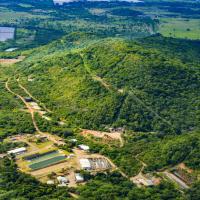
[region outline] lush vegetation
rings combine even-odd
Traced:
[[[22,147],[26,146],[26,144],[22,142],[13,142],[15,143],[9,142],[1,142],[0,145],[0,153],[6,153],[8,151],[18,147]]]
[[[196,184],[188,191],[186,196],[183,196],[178,190],[177,191],[171,183],[163,182],[158,186],[146,189],[142,188],[138,188],[129,181],[116,172],[111,173],[100,173],[93,177],[87,175],[88,183],[85,185],[73,190],[77,194],[81,200],[87,199],[91,200],[95,199],[102,200],[120,199],[129,200],[152,200],[156,199],[161,200],[195,200],[199,199],[199,186],[200,185]],[[73,199],[69,194],[66,188],[57,188],[40,183],[33,178],[18,171],[14,161],[6,158],[0,160],[0,170],[1,180],[0,178],[1,190],[0,188],[1,193],[0,198],[3,199],[28,199],[26,200],[55,199],[63,200],[66,199]]]
[[[78,189],[78,193],[80,194],[80,200],[87,199],[91,200],[96,199],[103,200],[107,199],[110,200],[114,199],[135,200],[152,200],[156,199],[169,200],[182,200],[181,194],[175,190],[171,184],[164,182],[159,186],[154,188],[144,189],[140,189],[135,187],[132,183],[128,181],[124,178],[118,173],[115,172],[111,174],[99,174],[93,179],[89,181],[87,185],[83,186]]]
[[[21,102],[5,88],[5,84],[9,76],[12,76],[12,70],[10,67],[9,71],[6,67],[2,66],[0,67],[1,73],[0,71],[1,76],[0,77],[0,138],[2,139],[8,136],[9,135],[25,133],[32,133],[35,131],[32,122],[30,114],[26,112],[25,112],[23,103]]]
[[[10,26],[16,28],[15,34],[15,38],[6,42],[0,42],[0,52],[12,47],[23,49],[31,48],[45,44],[57,39],[64,35],[74,32],[94,33],[102,37],[113,37],[134,38],[147,36],[159,32],[168,37],[176,37],[194,39],[199,39],[199,25],[198,21],[200,16],[199,14],[200,6],[199,2],[185,1],[184,3],[177,1],[156,1],[152,0],[141,3],[119,2],[107,1],[109,2],[89,2],[85,1],[69,3],[62,6],[55,6],[52,0],[46,1],[42,1],[12,0],[8,2],[4,0],[0,1],[0,26]]]
[[[19,73],[21,73],[23,84],[32,91],[34,95],[54,111],[56,117],[65,120],[68,126],[87,128],[100,128],[104,129],[107,126],[124,126],[135,131],[158,131],[177,134],[199,128],[198,118],[199,119],[198,105],[199,89],[199,58],[198,60],[199,47],[198,42],[165,39],[160,36],[156,36],[135,42],[130,42],[118,39],[101,40],[81,50],[74,50],[71,52],[53,53],[37,61],[36,55],[24,62],[20,64]],[[27,82],[27,77],[31,75],[35,80],[31,82]],[[50,49],[47,44],[46,49]],[[41,51],[38,55],[42,56]],[[57,46],[59,50],[59,42]]]
[[[62,200],[71,199],[69,194],[66,188],[55,188],[54,186],[50,186],[41,183],[36,180],[28,175],[22,173],[17,170],[17,167],[14,161],[7,158],[5,158],[0,160],[0,186],[1,184],[0,192],[0,198],[3,200],[3,199],[18,200],[22,199],[27,200],[37,200],[58,199]]]
[[[8,142],[3,139],[11,135],[35,132],[31,116],[20,99],[6,89],[6,82],[14,92],[24,97],[28,96],[23,89],[19,87],[17,80],[23,85],[39,100],[39,104],[44,105],[52,111],[46,114],[51,120],[44,119],[38,114],[33,115],[40,130],[61,136],[66,142],[62,149],[72,153],[72,148],[80,144],[89,144],[91,153],[99,153],[106,156],[117,166],[118,170],[113,172],[98,173],[94,175],[82,171],[87,183],[76,188],[59,188],[40,183],[34,178],[20,172],[17,168],[14,157],[0,159],[0,199],[7,200],[73,199],[74,195],[81,200],[107,200],[111,199],[136,200],[200,200],[200,184],[198,179],[200,170],[200,132],[199,128],[200,110],[199,96],[200,92],[200,44],[199,40],[173,39],[180,38],[199,39],[199,17],[200,5],[198,1],[149,0],[136,4],[128,2],[99,2],[85,1],[69,3],[62,6],[54,5],[52,0],[0,0],[0,26],[16,27],[14,39],[4,42],[0,42],[0,58],[16,58],[21,55],[27,57],[24,61],[12,66],[0,65],[0,154],[14,148],[24,146],[24,143]],[[185,164],[186,169],[191,170],[192,179],[189,189],[181,193],[174,184],[166,180],[162,181],[160,185],[147,188],[137,188],[129,179],[140,172],[153,174],[155,176],[162,176],[161,172],[167,169],[174,170],[180,164]],[[120,146],[118,142],[107,142],[93,137],[85,138],[79,134],[79,128],[84,128],[107,131],[109,127],[124,127],[126,131],[123,136],[124,145]],[[9,48],[19,48],[13,52],[4,52]],[[70,138],[77,138],[77,143],[70,142]],[[166,38],[157,33],[163,34]],[[63,122],[62,127],[59,122]]]
[[[152,19],[141,12],[129,10],[125,6],[131,6],[131,3],[122,2],[116,3],[118,2],[76,2],[62,6],[55,6],[52,1],[38,1],[14,0],[8,2],[3,0],[0,3],[0,10],[2,14],[0,14],[0,26],[9,26],[16,27],[15,36],[14,40],[10,40],[5,43],[0,42],[0,52],[10,47],[16,47],[21,49],[32,48],[41,45],[46,44],[51,41],[55,40],[68,33],[79,31],[79,32],[100,34],[101,37],[116,36],[120,35],[124,37],[138,37],[150,35],[155,32],[157,22]],[[125,7],[123,10],[120,10],[121,7]]]

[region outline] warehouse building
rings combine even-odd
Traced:
[[[18,148],[13,150],[8,151],[7,154],[11,154],[18,155],[25,153],[27,151],[25,147],[20,147],[22,148]]]

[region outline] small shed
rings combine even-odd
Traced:
[[[90,147],[89,149],[89,146],[82,144],[77,146],[80,147],[78,148],[85,151],[89,151]]]
[[[54,181],[52,180],[48,180],[47,183],[49,185],[53,185],[54,183]]]
[[[68,186],[64,183],[60,184],[59,183],[58,187],[64,187]]]
[[[75,179],[77,183],[80,183],[84,181],[84,177],[79,173],[75,173]]]
[[[140,178],[142,179],[138,179],[139,183],[145,186],[150,187],[148,186],[153,186],[154,184],[152,180],[148,179],[144,179]]]
[[[0,154],[0,158],[2,158],[6,157],[6,154]]]

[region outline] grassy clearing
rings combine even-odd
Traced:
[[[163,18],[161,19],[160,20],[161,24],[160,22],[159,32],[165,36],[168,37],[184,38],[191,39],[200,39],[200,20],[198,19],[194,19],[176,18]]]

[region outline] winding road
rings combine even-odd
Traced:
[[[20,99],[22,99],[20,100],[24,103],[28,110],[31,115],[32,120],[34,127],[37,132],[41,134],[43,133],[39,128],[37,125],[36,121],[35,120],[34,111],[25,100],[22,96],[14,92],[9,86],[9,83],[10,79],[9,77],[5,84],[5,88],[12,94]]]

